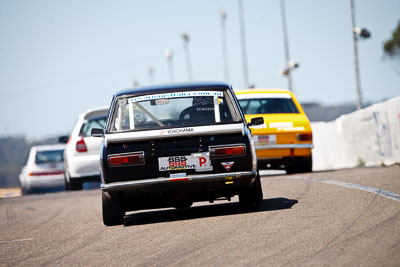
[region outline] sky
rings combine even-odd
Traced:
[[[168,63],[164,55],[167,48],[173,50],[172,65],[174,82],[188,81],[188,76],[182,32],[189,35],[189,49],[194,81],[224,80],[220,9],[224,10],[227,16],[225,21],[229,72],[228,82],[236,89],[242,89],[246,87],[243,73],[238,1],[232,0],[125,0],[0,0],[0,136],[25,136],[33,139],[68,134],[72,129],[78,115],[90,108],[109,105],[113,94],[120,90],[133,87],[135,83],[142,85],[170,82]],[[299,67],[292,72],[293,90],[300,102],[316,102],[328,105],[355,102],[356,97],[350,4],[350,0],[285,0],[289,47],[291,59],[299,63]],[[357,26],[368,29],[372,34],[371,39],[358,41],[362,97],[365,102],[376,102],[400,96],[400,73],[396,71],[392,62],[384,58],[383,43],[390,38],[400,19],[400,0],[354,0]],[[243,0],[245,31],[249,82],[258,88],[288,88],[287,78],[279,73],[285,66],[280,0]],[[149,75],[149,67],[154,69],[153,77]]]

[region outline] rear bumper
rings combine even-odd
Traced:
[[[139,189],[147,189],[155,187],[166,186],[173,184],[187,185],[188,186],[204,183],[219,182],[233,182],[233,183],[237,180],[243,180],[250,179],[253,183],[257,175],[257,171],[249,171],[245,172],[219,173],[218,174],[190,175],[182,177],[173,178],[167,177],[163,177],[151,179],[140,180],[136,180],[124,182],[104,183],[101,184],[101,189],[105,192],[132,191]]]
[[[65,186],[65,180],[64,175],[56,175],[52,176],[36,178],[30,178],[22,179],[21,182],[21,186],[26,189],[30,190],[31,189],[48,188],[57,187],[61,187]]]
[[[307,144],[282,144],[260,145],[256,145],[256,152],[258,161],[263,160],[278,159],[298,157],[307,157],[311,156],[313,146],[312,142]]]
[[[98,153],[93,155],[85,155],[73,156],[69,157],[66,163],[67,169],[70,175],[70,177],[77,178],[82,177],[82,178],[86,177],[95,176],[99,177],[100,162],[100,158]]]
[[[100,175],[98,173],[95,175],[84,176],[76,177],[70,177],[70,182],[71,180],[74,181],[79,181],[83,183],[84,182],[99,182],[100,180]]]
[[[276,144],[272,145],[256,145],[256,150],[260,150],[275,149],[311,149],[313,148],[313,144]]]

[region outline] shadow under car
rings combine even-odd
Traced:
[[[170,209],[139,212],[130,213],[125,216],[123,225],[128,226],[152,224],[176,221],[197,219],[202,218],[241,214],[255,212],[264,212],[269,211],[289,209],[294,205],[298,203],[298,200],[283,198],[273,198],[271,199],[264,199],[261,203],[260,208],[252,210],[243,209],[238,202],[208,205],[179,209]]]

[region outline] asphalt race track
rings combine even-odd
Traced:
[[[140,211],[126,214],[124,226],[104,227],[101,218],[101,197],[99,189],[74,192],[61,192],[42,195],[32,195],[9,199],[0,199],[0,266],[64,265],[83,266],[206,266],[234,266],[253,265],[272,266],[282,265],[319,266],[323,265],[344,266],[400,266],[400,167],[380,168],[363,168],[324,172],[307,173],[299,175],[263,175],[262,180],[264,199],[260,211],[246,212],[240,209],[236,197],[231,202],[221,201],[213,203],[197,203],[191,208],[179,210],[169,209]]]

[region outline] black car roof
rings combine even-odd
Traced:
[[[189,82],[173,83],[153,85],[137,87],[132,88],[123,90],[116,93],[115,96],[117,97],[125,95],[141,95],[154,94],[159,93],[174,92],[178,90],[185,90],[183,91],[192,90],[210,89],[219,88],[228,88],[231,86],[227,83],[223,82],[216,82],[209,81],[205,82]]]

